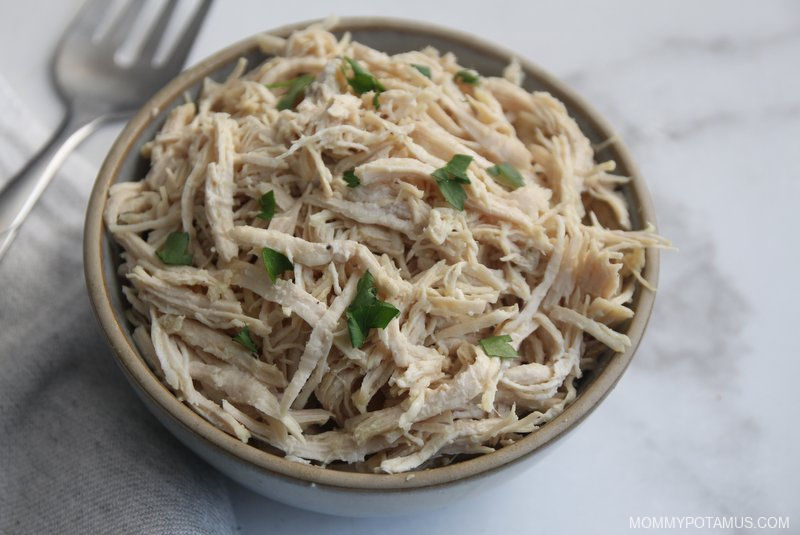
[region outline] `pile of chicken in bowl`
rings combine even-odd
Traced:
[[[358,471],[392,473],[447,464],[460,456],[486,453],[510,444],[555,418],[576,398],[576,381],[607,351],[624,352],[631,341],[617,329],[634,315],[629,305],[642,280],[646,249],[667,244],[650,229],[631,231],[629,208],[619,189],[629,179],[614,173],[614,161],[596,162],[594,148],[560,101],[546,93],[521,89],[521,69],[512,62],[501,77],[486,77],[459,64],[455,56],[429,48],[390,56],[314,25],[282,39],[264,35],[259,45],[274,57],[250,70],[243,60],[225,82],[206,81],[199,99],[175,106],[157,136],[143,148],[152,168],[142,180],[112,185],[105,210],[106,227],[123,250],[120,268],[135,342],[148,363],[178,397],[209,422],[244,441],[279,451],[291,460]]]

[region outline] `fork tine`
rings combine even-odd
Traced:
[[[128,0],[128,1],[105,34],[102,38],[103,45],[115,50],[125,41],[145,2],[142,0]]]
[[[73,20],[71,25],[73,29],[81,31],[90,38],[97,29],[104,17],[110,4],[107,0],[87,0],[81,7]]]
[[[139,51],[139,57],[140,61],[151,62],[155,54],[165,32],[167,26],[177,4],[177,0],[168,0],[167,4],[161,10],[156,21],[148,33]]]
[[[165,65],[175,69],[181,68],[202,25],[205,17],[212,3],[212,0],[202,0],[194,15],[184,31],[175,44],[170,54],[165,61]]]

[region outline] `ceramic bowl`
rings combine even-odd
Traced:
[[[116,275],[117,251],[103,225],[102,214],[110,186],[116,182],[140,179],[146,172],[148,163],[140,157],[140,149],[160,128],[169,110],[183,99],[185,91],[196,95],[204,78],[223,79],[240,57],[245,57],[253,67],[265,59],[253,37],[222,50],[180,74],[143,106],[122,131],[101,167],[89,201],[84,236],[85,275],[90,299],[117,361],[133,388],[152,412],[185,445],[229,477],[263,495],[294,506],[330,514],[360,516],[393,515],[440,507],[476,489],[486,490],[523,471],[523,466],[542,458],[542,451],[572,429],[601,402],[621,377],[630,362],[645,329],[653,305],[654,293],[641,287],[632,302],[635,314],[625,329],[632,342],[629,351],[603,358],[598,369],[581,379],[578,398],[554,420],[510,446],[448,466],[392,475],[353,473],[300,464],[243,443],[207,422],[176,398],[149,369],[131,339],[131,327],[125,320],[120,278]],[[377,18],[345,18],[340,21],[334,32],[351,31],[354,40],[391,54],[430,46],[457,54],[460,63],[485,75],[499,75],[514,54],[460,32],[411,21]],[[625,189],[635,229],[655,220],[649,195],[624,145],[605,122],[590,107],[559,82],[534,65],[520,58],[527,90],[546,90],[562,101],[590,139],[599,146],[598,159],[615,159],[619,173],[633,177]],[[643,275],[655,288],[658,270],[658,253],[648,249]],[[282,36],[307,25],[308,21],[269,32]]]

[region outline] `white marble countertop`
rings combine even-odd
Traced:
[[[514,50],[566,81],[608,118],[631,148],[654,197],[660,231],[681,249],[662,255],[660,292],[650,327],[629,371],[606,401],[547,458],[502,488],[464,500],[445,510],[392,521],[325,517],[268,501],[231,482],[232,499],[242,533],[352,532],[419,533],[449,531],[455,533],[617,533],[628,529],[629,515],[789,515],[795,531],[800,525],[800,427],[800,398],[797,385],[800,361],[794,338],[798,314],[792,305],[800,295],[798,223],[794,215],[800,190],[800,6],[797,2],[661,2],[613,1],[482,3],[470,1],[336,2],[309,0],[303,3],[242,0],[216,2],[189,61],[193,62],[248,34],[298,20],[329,15],[384,15],[421,19],[464,30]],[[0,69],[11,85],[33,105],[42,124],[54,127],[62,112],[46,78],[45,63],[64,25],[80,1],[29,0],[23,3],[4,2],[0,30]],[[108,127],[79,150],[90,161],[99,163],[120,127]],[[30,49],[21,56],[10,43],[21,43]]]

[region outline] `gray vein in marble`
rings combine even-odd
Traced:
[[[687,461],[684,448],[675,448],[675,443],[655,439],[647,428],[653,422],[644,422],[638,419],[626,423],[641,430],[640,439],[642,447],[657,454],[656,457],[669,467],[671,477],[680,476],[680,480],[685,483],[689,483],[689,487],[695,492],[702,494],[705,503],[713,503],[719,508],[716,514],[730,515],[734,512],[726,501],[725,491],[718,489],[705,478],[702,473],[698,473],[697,467],[692,460]],[[659,512],[654,510],[654,514]]]
[[[728,110],[717,111],[704,115],[695,117],[683,122],[661,128],[661,132],[674,141],[680,141],[688,137],[710,130],[718,128],[728,128],[734,126],[745,126],[749,123],[762,124],[767,120],[772,124],[783,122],[795,122],[800,114],[800,97],[797,104],[773,106],[767,105],[753,113],[738,113]]]
[[[800,95],[797,104],[778,105],[768,104],[761,108],[746,113],[739,110],[717,110],[704,115],[693,116],[683,120],[676,120],[667,124],[643,126],[635,119],[628,119],[626,112],[610,99],[602,101],[607,115],[615,118],[615,129],[619,138],[632,147],[638,148],[646,144],[666,138],[673,142],[681,142],[699,134],[718,129],[735,127],[748,128],[768,122],[773,125],[787,123],[798,128],[797,121],[800,116]]]
[[[654,48],[658,51],[668,50],[670,52],[680,50],[691,52],[702,52],[714,55],[736,55],[757,53],[765,49],[790,43],[800,39],[800,25],[780,32],[750,36],[741,36],[731,37],[730,35],[707,38],[672,36],[665,38]]]
[[[583,81],[599,73],[607,74],[611,71],[616,71],[637,66],[643,62],[651,62],[661,57],[667,57],[679,54],[690,54],[699,52],[711,55],[744,56],[753,55],[778,46],[791,45],[800,40],[800,26],[786,31],[775,34],[742,37],[734,39],[729,36],[724,36],[706,39],[701,39],[689,37],[668,37],[653,45],[636,49],[627,56],[620,56],[614,59],[596,64],[561,76],[561,78],[570,84],[578,85]]]
[[[763,484],[751,471],[744,470],[725,486],[715,477],[716,465],[749,466],[758,455],[762,425],[752,408],[736,406],[735,401],[748,386],[748,378],[742,376],[741,363],[755,353],[744,337],[743,332],[753,316],[753,306],[736,285],[720,268],[713,239],[704,231],[701,214],[695,214],[684,204],[670,198],[656,198],[661,223],[659,231],[673,241],[680,251],[662,253],[661,277],[653,316],[633,365],[640,382],[659,389],[658,399],[674,399],[674,405],[649,414],[632,410],[630,415],[642,429],[640,436],[642,446],[657,453],[658,464],[673,474],[679,486],[687,491],[700,493],[704,503],[716,505],[718,514],[740,514],[747,501],[748,491]],[[693,451],[709,457],[709,462],[698,464],[697,459],[686,454]],[[696,413],[686,408],[696,403],[705,407]],[[708,419],[705,423],[690,420],[696,416]],[[663,432],[662,425],[668,425],[672,432]]]
[[[670,368],[679,367],[697,377],[701,377],[719,392],[734,389],[738,378],[737,362],[748,355],[751,350],[742,339],[741,332],[749,320],[752,308],[745,297],[717,266],[714,241],[702,231],[702,226],[688,210],[668,199],[657,199],[661,218],[660,232],[669,237],[680,250],[676,253],[668,252],[662,254],[663,273],[657,296],[657,306],[652,321],[658,328],[651,328],[648,333],[650,351],[638,357],[637,364],[657,372]]]
[[[687,121],[670,126],[667,126],[661,129],[662,133],[674,141],[678,141],[706,130],[723,127],[729,127],[743,121],[744,117],[740,114],[727,111],[718,111],[702,116],[692,118]]]

